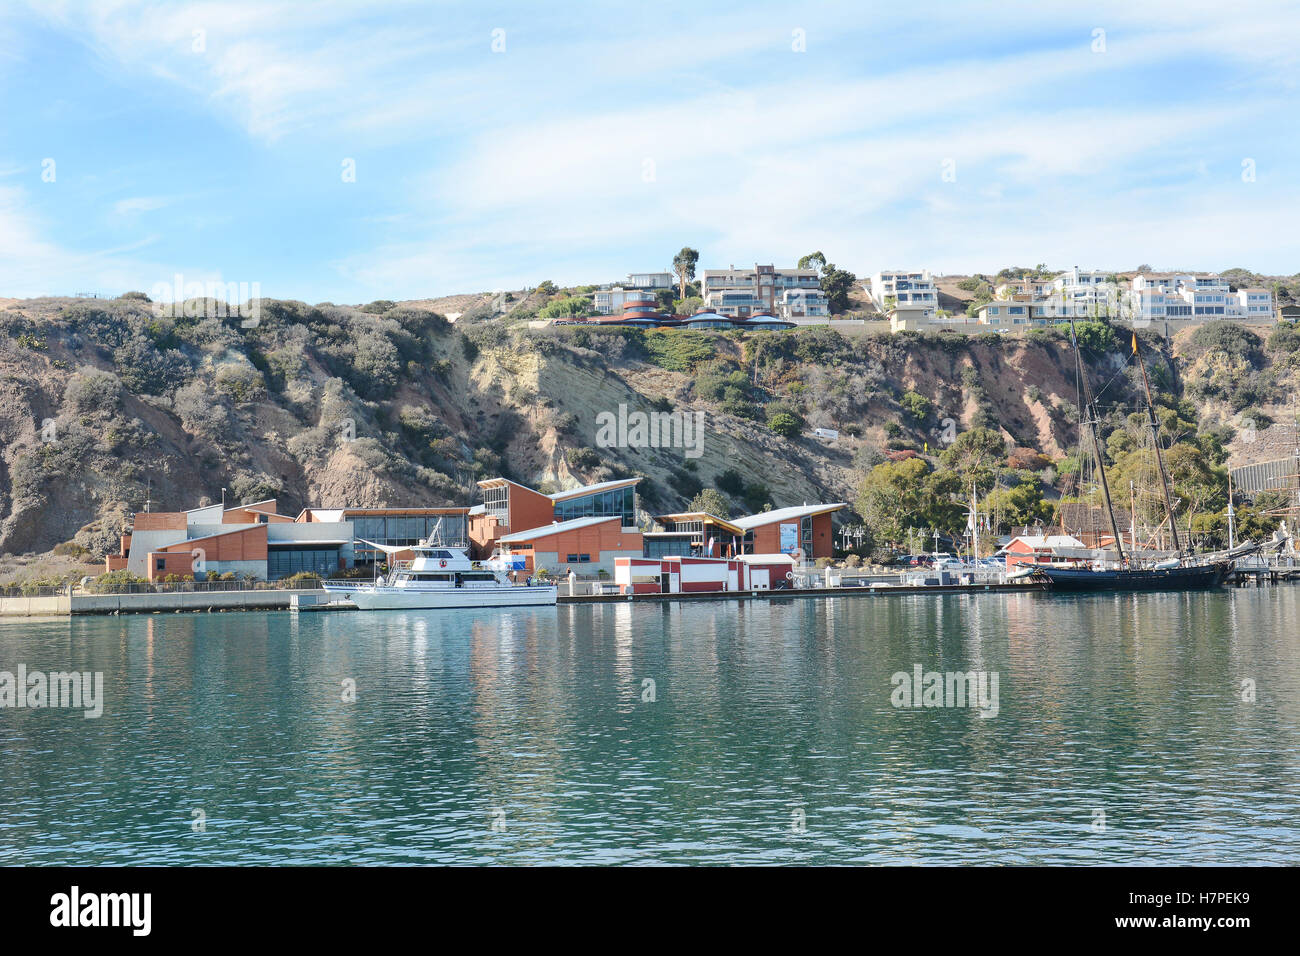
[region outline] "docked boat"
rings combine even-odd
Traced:
[[[1137,591],[1206,589],[1218,586],[1232,569],[1232,561],[1221,561],[1211,563],[1161,568],[1116,569],[1043,565],[1030,566],[1030,575],[1045,580],[1054,591]]]
[[[1160,480],[1160,488],[1174,549],[1174,558],[1143,565],[1136,554],[1126,556],[1122,536],[1116,523],[1099,431],[1100,417],[1082,360],[1072,321],[1070,331],[1084,411],[1082,426],[1087,432],[1112,533],[1117,560],[1108,566],[1101,562],[1078,566],[1032,564],[1031,578],[1043,581],[1054,591],[1090,592],[1105,591],[1156,591],[1205,589],[1219,586],[1234,568],[1232,556],[1196,556],[1183,547],[1178,530],[1169,479],[1159,439],[1159,426],[1147,373],[1139,352],[1136,332],[1132,340],[1132,357],[1141,373],[1145,400],[1145,414]]]
[[[323,585],[330,594],[350,601],[362,610],[397,609],[434,609],[510,607],[557,604],[558,588],[554,585],[516,585],[510,580],[507,567],[475,567],[464,548],[438,546],[427,542],[417,546],[395,547],[364,542],[389,555],[407,551],[414,552],[414,558],[408,562],[397,562],[389,573],[371,582],[328,581]]]

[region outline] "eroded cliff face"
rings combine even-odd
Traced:
[[[824,331],[698,336],[688,361],[666,361],[637,333],[603,332],[597,339],[565,329],[506,328],[500,321],[450,325],[442,317],[407,305],[378,315],[338,306],[264,302],[259,326],[248,330],[226,317],[159,320],[146,302],[42,299],[10,303],[0,314],[0,553],[41,552],[68,541],[100,553],[129,512],[191,508],[204,499],[245,500],[276,495],[287,513],[303,506],[473,504],[476,480],[499,473],[531,485],[559,488],[641,473],[646,510],[675,510],[726,471],[739,473],[747,490],[732,492],[738,508],[852,500],[869,449],[881,454],[903,442],[934,453],[945,427],[995,426],[1015,445],[1059,459],[1075,441],[1076,384],[1072,356],[1059,339],[1007,337],[838,336]],[[601,415],[619,416],[639,412],[704,418],[699,454],[668,437],[661,448],[634,442],[606,448],[600,440]],[[802,436],[779,438],[763,419],[773,402],[792,408],[807,422]],[[1096,361],[1093,381],[1123,380],[1121,355]],[[728,375],[737,383],[708,395],[703,378]],[[833,444],[812,437],[814,425],[840,430]],[[776,347],[754,345],[763,336],[789,336]],[[926,400],[921,415],[910,392]]]

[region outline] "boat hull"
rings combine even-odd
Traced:
[[[558,587],[552,586],[513,586],[497,588],[449,588],[442,590],[389,587],[376,587],[368,585],[354,588],[329,587],[330,593],[348,599],[362,610],[418,609],[468,609],[533,606],[554,606],[557,602]]]
[[[1107,570],[1095,570],[1084,568],[1064,568],[1040,567],[1035,569],[1035,575],[1045,579],[1053,591],[1087,592],[1092,591],[1157,591],[1206,589],[1220,585],[1231,569],[1231,564],[1225,561],[1204,565],[1163,569]]]

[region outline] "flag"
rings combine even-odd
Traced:
[[[1132,336],[1132,348],[1135,355],[1138,353],[1138,343],[1135,331]]]

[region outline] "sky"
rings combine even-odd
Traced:
[[[1240,266],[1271,275],[1300,273],[1300,4],[1293,2],[967,2],[601,3],[211,0],[7,0],[0,8],[0,297],[153,291],[176,280],[257,284],[263,296],[345,304],[522,288],[548,279],[562,285],[620,281],[630,272],[665,270],[685,244],[701,251],[700,268],[794,261],[813,250],[862,277],[887,268],[926,268],[937,274],[992,272],[1009,265],[1215,270]]]

